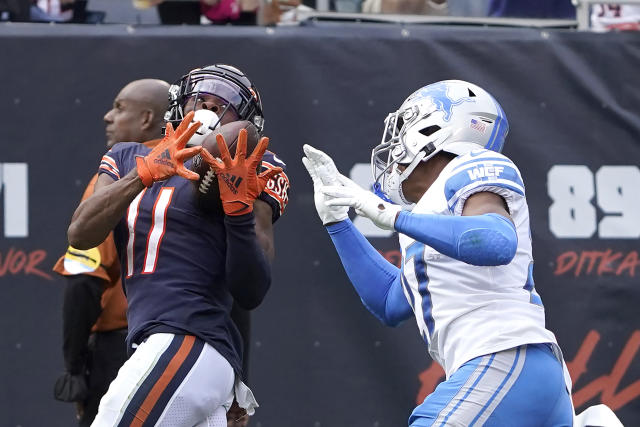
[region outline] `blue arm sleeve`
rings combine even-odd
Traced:
[[[367,240],[355,227],[349,219],[326,227],[329,233],[348,276],[366,308],[387,326],[394,326],[412,316],[412,309],[403,293],[399,269],[387,261]]]
[[[515,255],[517,247],[517,236],[515,228],[510,220],[498,214],[488,214],[473,216],[453,216],[422,214],[418,214],[402,211],[396,220],[395,229],[400,232],[430,246],[442,254],[469,264],[480,266],[490,266],[505,265],[509,263]]]

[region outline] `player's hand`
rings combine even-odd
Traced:
[[[186,144],[201,125],[199,121],[189,126],[195,112],[190,112],[181,122],[175,132],[171,123],[167,123],[165,138],[145,157],[140,156],[136,158],[137,170],[142,182],[146,187],[150,187],[154,182],[164,180],[176,175],[192,180],[200,179],[198,174],[185,168],[184,161],[199,153],[203,147],[197,147],[185,148]]]
[[[227,427],[246,427],[249,421],[249,417],[246,410],[240,407],[235,398],[226,415],[227,421]]]
[[[327,197],[326,205],[333,206],[353,207],[358,215],[369,218],[375,225],[382,229],[393,230],[397,214],[401,211],[401,207],[385,201],[373,193],[362,188],[350,179],[340,174],[337,178],[342,185],[338,186],[325,186],[321,188],[322,193]]]
[[[262,137],[250,156],[246,158],[247,142],[247,132],[244,128],[239,133],[235,157],[232,159],[224,138],[221,134],[216,135],[216,139],[222,160],[215,159],[205,148],[201,153],[202,158],[215,170],[217,176],[220,196],[225,214],[231,216],[237,216],[252,212],[254,201],[264,189],[268,180],[282,171],[282,168],[276,168],[265,171],[258,175],[256,171],[261,162],[270,140],[266,137]]]
[[[320,218],[324,225],[342,221],[348,218],[348,207],[344,206],[330,206],[326,204],[327,198],[321,190],[322,186],[336,186],[341,185],[338,179],[339,173],[332,159],[325,153],[306,144],[302,147],[306,155],[302,160],[312,179],[314,187],[314,200],[316,209]]]

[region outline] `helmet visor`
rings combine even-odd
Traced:
[[[213,96],[215,101],[221,104],[219,107],[226,108],[227,104],[237,115],[240,110],[241,112],[244,101],[241,95],[241,89],[233,83],[223,79],[213,76],[205,76],[201,77],[196,77],[189,82],[189,87],[185,95],[182,107],[186,111],[190,109],[196,109],[196,103],[202,98],[206,96]]]

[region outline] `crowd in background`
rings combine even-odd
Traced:
[[[298,12],[314,10],[345,13],[400,14],[466,17],[491,17],[557,19],[576,19],[576,7],[571,0],[336,0],[33,0],[0,0],[0,21],[80,23],[94,24],[101,23],[125,23],[181,25],[271,25],[297,21]],[[591,8],[591,22],[595,31],[617,30],[638,30],[640,26],[640,5],[636,4],[594,4]]]

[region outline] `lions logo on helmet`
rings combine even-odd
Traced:
[[[501,152],[509,128],[508,121],[501,107],[491,95],[479,86],[461,80],[446,80],[420,88],[408,97],[397,111],[389,114],[385,120],[385,126],[381,143],[373,149],[371,162],[374,181],[374,189],[379,196],[395,203],[407,206],[411,206],[402,193],[401,184],[413,171],[419,162],[427,160],[442,150],[457,155],[463,155],[475,149],[482,148]],[[400,171],[397,165],[402,165],[405,169]]]
[[[466,96],[455,100],[450,97],[448,91],[450,86],[445,82],[439,82],[420,89],[409,97],[411,98],[429,98],[437,110],[441,110],[445,113],[444,117],[444,121],[450,121],[453,110],[453,107],[469,101],[473,101],[473,96]]]

